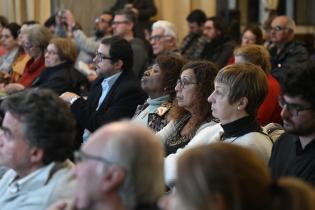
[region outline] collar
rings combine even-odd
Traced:
[[[311,153],[315,152],[315,139],[314,139],[306,145],[304,149],[303,149],[299,138],[297,137],[295,140],[296,147],[296,151],[297,155],[299,155],[305,152],[312,151],[314,151]]]
[[[222,127],[224,131],[223,135],[220,137],[223,139],[242,136],[248,133],[253,132],[261,132],[262,130],[260,126],[257,122],[254,117],[250,116],[246,116],[230,123],[223,125],[221,124]]]
[[[170,95],[166,95],[153,99],[150,98],[150,96],[147,100],[147,103],[150,105],[156,106],[160,106],[163,102],[168,101],[170,97]]]
[[[109,86],[110,87],[113,85],[122,73],[122,71],[116,73],[115,74],[103,79],[102,83],[101,84],[103,88],[105,84]]]

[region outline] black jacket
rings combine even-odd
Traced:
[[[59,95],[67,91],[76,93],[76,94],[80,95],[85,91],[87,91],[88,85],[89,84],[87,78],[81,73],[75,69],[71,63],[63,63],[53,67],[49,67],[43,70],[39,76],[33,81],[32,86],[33,87],[46,88],[50,89],[54,91]]]

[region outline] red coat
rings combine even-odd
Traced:
[[[275,123],[282,123],[282,120],[280,115],[281,109],[278,103],[278,98],[281,92],[281,89],[279,84],[277,80],[270,74],[267,76],[268,86],[268,93],[265,99],[259,109],[257,115],[257,120],[259,124],[263,126],[267,124],[272,122]]]
[[[34,79],[36,79],[40,74],[45,67],[44,55],[41,56],[41,57],[35,60],[32,58],[27,62],[22,76],[18,81],[18,83],[22,84],[25,87],[30,87]]]

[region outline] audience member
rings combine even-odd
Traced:
[[[103,39],[94,59],[96,66],[96,70],[99,76],[92,85],[87,100],[71,92],[64,92],[61,96],[64,100],[71,104],[71,108],[80,127],[90,132],[93,132],[104,124],[124,118],[128,118],[132,117],[138,104],[142,104],[145,99],[145,95],[141,88],[139,83],[131,70],[133,57],[132,49],[129,43],[122,38],[115,36],[114,37]]]
[[[306,62],[308,58],[308,54],[306,48],[300,43],[294,40],[295,30],[295,22],[290,17],[286,16],[279,16],[274,18],[271,24],[270,33],[270,39],[275,46],[269,49],[271,57],[272,69],[271,73],[282,85],[284,77],[284,72],[291,68],[294,68]]]
[[[88,81],[85,76],[74,68],[74,64],[77,56],[77,50],[75,45],[70,39],[62,38],[53,38],[50,42],[45,52],[45,68],[36,80],[32,83],[32,87],[47,88],[55,91],[58,95],[63,93],[67,91],[73,92],[79,95],[86,93],[88,88]]]
[[[0,35],[2,32],[2,30],[4,26],[8,24],[8,21],[6,17],[2,16],[0,16]],[[0,56],[4,55],[6,53],[5,49],[0,41]]]
[[[158,138],[149,129],[130,122],[119,122],[107,125],[101,128],[93,134],[88,142],[75,154],[77,163],[75,171],[75,175],[78,181],[78,189],[74,201],[62,201],[50,208],[50,210],[75,209],[87,209],[92,210],[111,209],[134,210],[158,210],[157,203],[158,199],[162,196],[164,191],[163,168],[163,150]]]
[[[169,123],[169,112],[173,106],[173,102],[176,94],[175,91],[176,82],[180,75],[181,68],[185,64],[185,60],[181,56],[174,54],[165,54],[159,55],[156,59],[156,63],[145,72],[141,80],[141,85],[143,90],[147,93],[149,97],[144,104],[138,106],[134,116],[132,120],[141,123],[150,127],[156,132],[160,131],[165,125]]]
[[[263,35],[261,30],[258,26],[254,25],[249,25],[251,26],[247,26],[244,30],[242,36],[241,44],[242,46],[248,44],[259,44],[259,45],[263,43]]]
[[[52,37],[52,35],[48,29],[42,26],[38,25],[31,25],[33,26],[29,26],[25,32],[24,36],[23,47],[25,51],[31,58],[27,63],[23,72],[23,74],[19,80],[17,82],[25,87],[30,87],[33,81],[37,78],[44,68],[45,67],[44,56],[44,52],[49,42]]]
[[[211,17],[206,20],[204,27],[204,35],[207,41],[207,43],[204,47],[200,58],[205,59],[211,61],[217,64],[219,68],[223,67],[228,63],[228,59],[232,56],[235,45],[234,41],[230,40],[228,36],[228,28],[226,24],[222,18],[220,17]]]
[[[288,71],[286,75],[282,89],[282,95],[279,99],[279,103],[282,108],[281,115],[283,121],[283,125],[286,132],[278,139],[273,147],[271,158],[269,164],[274,178],[278,178],[284,176],[293,176],[301,178],[315,186],[315,97],[314,99],[315,89],[314,83],[315,77],[315,65],[308,64],[303,68],[296,68]]]
[[[22,23],[18,36],[18,43],[20,50],[20,52],[18,56],[13,63],[12,66],[11,81],[9,82],[14,83],[16,83],[22,76],[25,69],[25,67],[27,63],[31,58],[25,51],[23,47],[23,43],[25,42],[25,37],[26,31],[29,26],[37,24],[32,21],[26,21]]]
[[[266,76],[262,69],[256,65],[252,64],[234,64],[225,67],[219,71],[214,82],[215,85],[213,93],[209,96],[208,101],[211,104],[212,116],[218,119],[220,123],[205,128],[196,134],[194,138],[183,149],[179,150],[174,154],[169,155],[165,160],[165,177],[167,185],[172,185],[176,178],[176,162],[178,157],[181,153],[189,148],[220,141],[228,143],[237,144],[248,148],[252,150],[257,154],[267,163],[269,160],[273,143],[271,139],[263,130],[258,123],[255,118],[257,111],[267,94],[268,89]]]
[[[293,178],[288,178],[272,181],[269,171],[264,162],[251,151],[247,149],[234,145],[219,143],[214,144],[200,147],[189,150],[180,157],[178,162],[177,173],[180,174],[176,182],[176,188],[174,192],[163,198],[160,203],[164,210],[175,210],[179,209],[186,210],[203,210],[207,209],[220,210],[285,210],[315,210],[315,190],[304,182]]]
[[[1,128],[0,143],[0,164],[10,169],[4,175],[0,181],[0,203],[1,209],[40,210],[45,209],[50,205],[58,200],[72,197],[75,191],[76,182],[72,175],[73,164],[68,159],[72,154],[75,132],[75,122],[67,105],[52,92],[47,90],[32,89],[15,94],[4,99],[1,106],[5,113]]]
[[[162,20],[160,20],[155,22],[152,26],[152,30],[150,40],[151,45],[152,45],[154,57],[164,53],[177,52],[178,52],[177,46],[176,45],[177,39],[177,35],[176,30],[174,24],[168,21]]]
[[[110,10],[114,13],[119,10],[124,9],[128,9],[132,11],[136,14],[137,18],[137,23],[135,23],[135,27],[134,32],[135,30],[135,36],[144,40],[144,30],[150,26],[151,24],[150,18],[156,15],[157,13],[157,8],[156,8],[154,0],[116,0],[116,1]]]
[[[164,144],[166,152],[166,156],[177,151],[177,149],[185,146],[195,135],[197,131],[209,125],[213,124],[213,118],[211,114],[210,104],[207,103],[207,98],[213,90],[214,84],[213,86],[214,79],[217,73],[217,69],[215,65],[208,61],[196,61],[185,64],[182,68],[181,76],[178,80],[175,88],[176,94],[176,100],[177,106],[173,108],[171,115],[171,122],[162,129],[158,134]]]
[[[133,30],[134,26],[136,22],[136,17],[134,13],[130,10],[124,9],[126,10],[120,10],[115,13],[114,20],[112,24],[113,30],[114,35],[122,37],[130,43],[133,51],[133,62],[132,71],[133,69],[135,75],[140,79],[147,66],[148,62],[148,53],[146,50],[143,40],[134,37]]]
[[[111,24],[113,19],[113,13],[105,11],[100,15],[95,23],[95,27],[94,36],[88,37],[84,33],[77,24],[73,15],[70,10],[65,10],[63,16],[66,20],[67,25],[69,31],[71,31],[79,52],[75,66],[77,68],[79,68],[79,62],[81,61],[87,64],[92,63],[93,58],[103,38],[107,38],[111,36],[112,32]]]
[[[11,73],[12,69],[12,64],[18,55],[19,54],[18,37],[18,33],[20,29],[19,25],[15,23],[10,23],[2,28],[1,37],[1,41],[2,45],[6,50],[6,54],[2,55],[0,58],[0,71],[7,74]]]
[[[201,58],[201,54],[205,44],[206,44],[206,40],[203,36],[204,24],[206,20],[206,15],[202,10],[198,9],[197,9],[190,12],[186,19],[188,23],[188,33],[184,38],[181,46],[180,49],[181,54],[189,60],[198,60]]]
[[[280,123],[280,125],[282,121],[280,115],[281,109],[278,103],[278,99],[280,95],[281,91],[280,86],[277,80],[271,75],[271,71],[270,56],[268,51],[264,46],[258,45],[249,44],[238,48],[234,51],[235,63],[246,63],[246,62],[255,64],[261,67],[267,75],[268,89],[268,93],[265,99],[259,108],[257,114],[256,118],[260,125],[264,126],[270,123]]]

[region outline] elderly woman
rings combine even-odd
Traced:
[[[272,181],[267,165],[251,151],[236,145],[218,143],[209,145],[195,148],[187,151],[179,158],[177,170],[180,175],[176,182],[176,190],[161,200],[160,204],[164,210],[231,210],[284,210],[315,210],[315,192],[313,188],[300,180],[292,178],[282,178],[277,181]]]
[[[48,88],[53,90],[59,95],[67,91],[73,92],[79,95],[83,92],[87,92],[88,81],[86,77],[81,73],[74,68],[74,64],[77,56],[77,50],[75,45],[73,41],[69,39],[61,38],[53,38],[50,42],[45,52],[45,68],[36,80],[32,83],[32,87]]]
[[[0,71],[6,73],[11,73],[12,69],[12,64],[17,56],[18,56],[19,51],[18,38],[18,33],[20,29],[19,25],[15,23],[11,23],[3,27],[1,34],[1,41],[2,45],[6,50],[6,54],[0,57]]]
[[[36,79],[45,67],[45,63],[44,52],[49,42],[52,37],[52,35],[48,29],[43,26],[37,25],[33,25],[28,28],[25,33],[25,39],[23,45],[23,47],[25,51],[31,58],[26,65],[22,76],[18,82],[19,83],[23,85],[25,87],[30,87],[34,79]]]
[[[165,146],[166,156],[177,151],[177,149],[185,146],[194,136],[199,128],[203,128],[204,123],[212,123],[212,117],[210,107],[206,100],[208,96],[213,90],[213,82],[217,72],[216,64],[206,61],[196,61],[185,64],[182,69],[181,75],[175,88],[177,105],[172,111],[171,116],[171,122],[158,133],[162,140]]]
[[[271,139],[263,130],[256,120],[256,115],[257,111],[267,94],[268,89],[266,75],[262,69],[258,66],[253,64],[235,64],[224,67],[220,70],[214,81],[215,89],[208,99],[208,102],[211,104],[212,116],[218,119],[220,123],[206,128],[197,133],[197,134],[183,150],[179,150],[176,154],[170,155],[165,159],[165,178],[168,185],[172,184],[176,178],[176,162],[179,155],[188,148],[220,141],[228,143],[237,144],[251,149],[256,152],[267,164],[269,160],[273,143]]]
[[[175,96],[175,88],[177,80],[180,74],[181,69],[185,62],[183,58],[176,54],[165,54],[159,55],[156,59],[156,64],[149,68],[144,74],[141,80],[141,85],[143,90],[147,93],[149,97],[146,102],[138,107],[132,120],[141,123],[150,127],[156,132],[160,131],[169,121],[169,117],[168,114],[173,105],[173,100]]]
[[[263,126],[269,123],[282,123],[282,120],[280,115],[281,109],[278,103],[278,99],[280,95],[281,90],[280,85],[276,79],[271,75],[271,70],[270,55],[266,48],[262,46],[249,44],[236,49],[234,52],[235,60],[236,63],[252,63],[257,65],[261,67],[264,71],[267,77],[268,87],[268,94],[263,102],[259,108],[256,117],[258,122]]]

